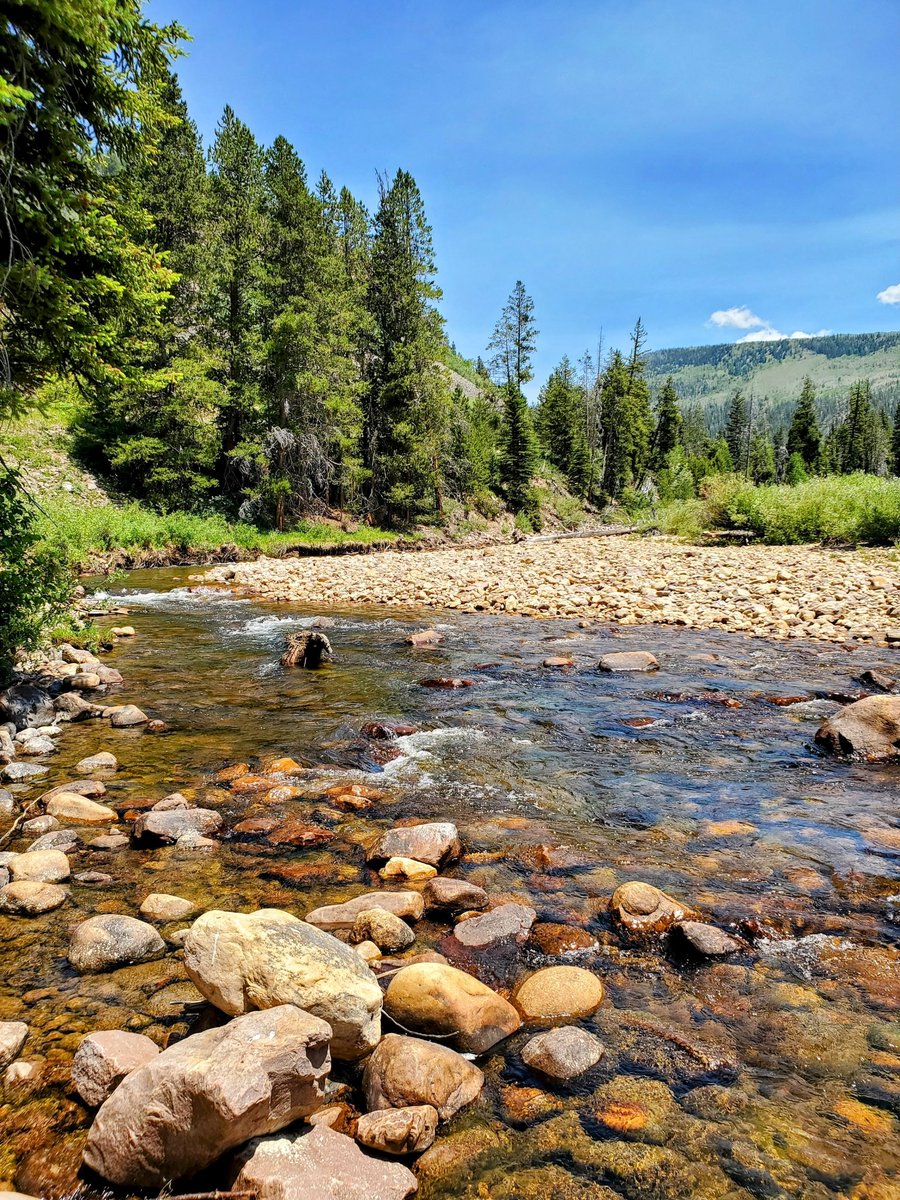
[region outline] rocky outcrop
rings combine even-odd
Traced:
[[[153,926],[129,916],[116,914],[101,914],[87,919],[76,926],[71,935],[68,950],[68,958],[75,970],[82,974],[103,972],[127,965],[151,961],[165,954],[165,944]]]
[[[900,696],[888,695],[876,695],[851,703],[824,721],[816,732],[815,741],[823,750],[836,755],[862,758],[870,761],[880,761],[900,757]]]
[[[335,1058],[356,1059],[371,1050],[380,1038],[381,990],[370,969],[358,954],[329,934],[281,910],[266,909],[248,915],[214,910],[201,915],[194,923],[184,941],[185,965],[192,982],[210,1002],[229,1016],[291,1003],[328,1022],[332,1030],[331,1051]]]
[[[84,1148],[84,1163],[108,1182],[127,1188],[156,1188],[202,1170],[229,1149],[261,1135],[277,1131],[311,1114],[322,1102],[330,1065],[328,1024],[288,1004],[236,1018],[223,1027],[200,1032],[174,1044],[145,1065],[127,1075],[98,1112]]]
[[[72,1081],[78,1094],[90,1107],[100,1107],[128,1074],[156,1058],[160,1051],[158,1046],[149,1038],[143,1035],[120,1030],[105,1030],[90,1034],[81,1041],[72,1060]]]
[[[442,963],[423,962],[404,967],[392,978],[384,999],[386,1013],[407,1030],[425,1035],[450,1037],[460,1050],[480,1054],[517,1030],[522,1022],[514,1007],[489,987],[467,973]]]
[[[396,1034],[387,1034],[367,1062],[363,1078],[363,1088],[368,1109],[372,1111],[423,1105],[431,1105],[442,1120],[446,1120],[479,1095],[484,1081],[483,1073],[469,1061],[446,1046]]]
[[[416,1177],[403,1164],[386,1162],[367,1156],[353,1139],[322,1124],[317,1124],[313,1129],[281,1137],[271,1137],[252,1142],[237,1157],[231,1186],[235,1190],[255,1193],[257,1200],[398,1200],[403,1200],[417,1191]]]

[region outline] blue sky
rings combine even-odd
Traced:
[[[331,5],[297,0],[152,0],[155,20],[179,19],[194,39],[178,69],[189,106],[207,141],[226,102],[268,143],[280,132],[294,143],[314,178],[322,168],[371,205],[377,170],[409,169],[418,180],[432,224],[449,337],[470,357],[482,352],[500,308],[517,277],[534,296],[540,334],[536,370],[539,384],[564,352],[576,357],[602,334],[606,345],[622,344],[640,314],[653,348],[822,331],[852,332],[900,328],[900,8],[899,0],[515,0],[332,0]]]

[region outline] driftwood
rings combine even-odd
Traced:
[[[606,525],[589,529],[546,534],[530,535],[521,540],[528,543],[547,542],[585,538],[622,536],[638,532],[638,526]]]
[[[298,634],[290,634],[287,638],[287,647],[280,660],[283,667],[301,667],[307,669],[317,669],[324,659],[329,662],[332,658],[332,649],[328,638],[320,632],[305,631]]]

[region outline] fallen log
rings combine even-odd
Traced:
[[[333,653],[329,640],[324,634],[313,631],[305,631],[298,634],[287,635],[287,647],[280,660],[282,667],[300,667],[306,669],[316,669],[321,666],[322,660],[332,661]]]

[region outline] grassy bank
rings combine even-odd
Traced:
[[[262,531],[250,525],[230,521],[220,514],[200,515],[183,512],[157,513],[133,502],[122,505],[107,503],[87,507],[79,501],[57,497],[42,502],[37,527],[42,542],[57,549],[76,567],[85,567],[113,551],[134,559],[152,551],[175,557],[205,555],[213,556],[226,547],[234,547],[237,551],[277,556],[290,550],[304,547],[319,548],[364,545],[395,540],[394,534],[362,526],[350,532],[332,524],[304,522],[288,533]]]
[[[859,475],[814,477],[795,485],[755,485],[737,476],[718,476],[703,482],[701,498],[662,504],[654,514],[644,513],[641,523],[666,533],[696,539],[706,530],[747,530],[764,543],[784,545],[822,542],[852,545],[891,545],[900,540],[900,478]]]

